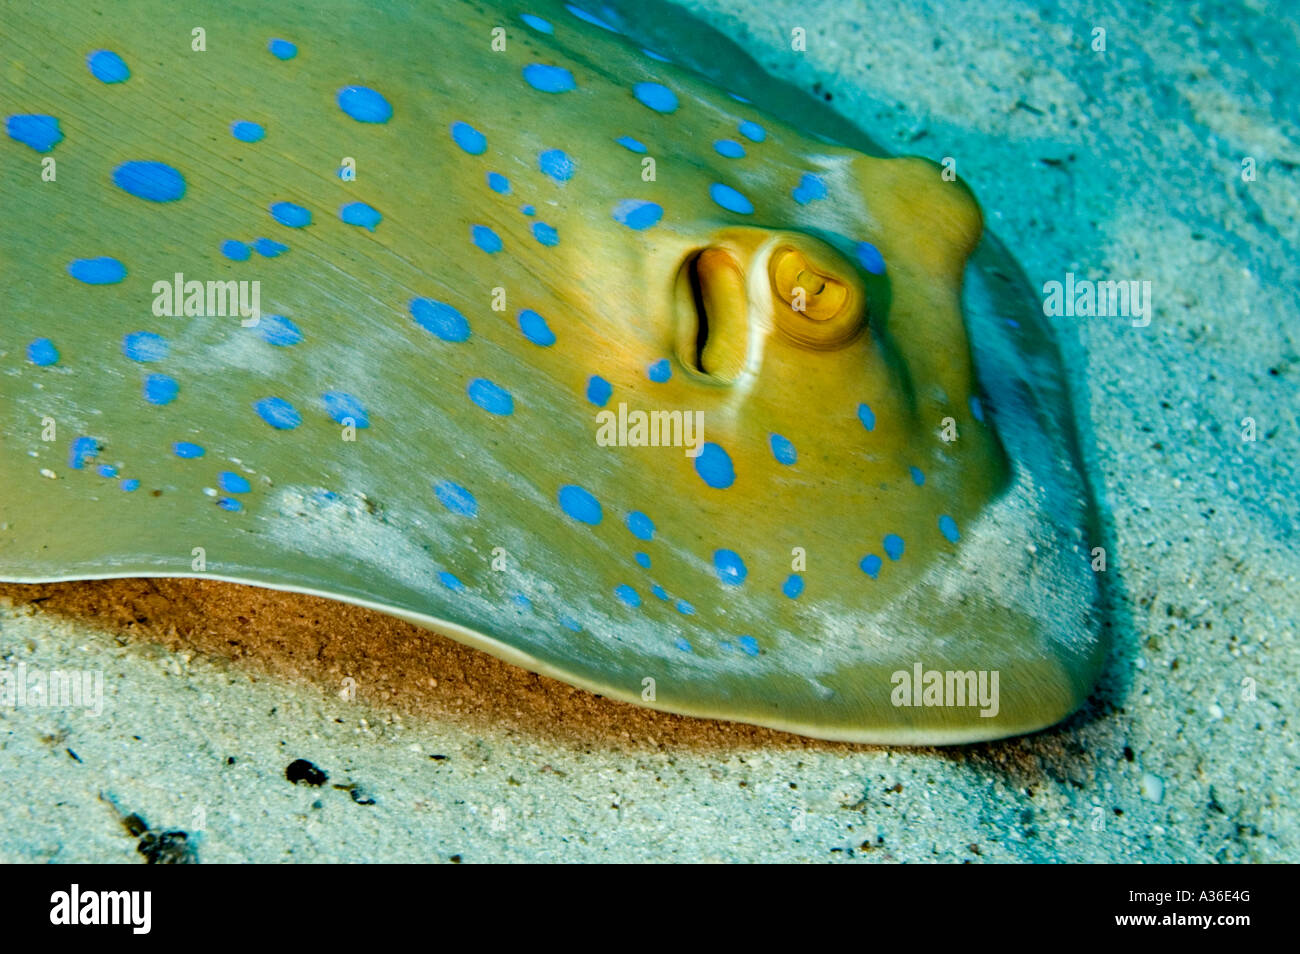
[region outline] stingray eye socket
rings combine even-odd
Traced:
[[[803,252],[791,247],[783,247],[775,251],[770,260],[769,272],[775,299],[776,322],[780,330],[800,344],[814,349],[832,349],[848,343],[864,325],[865,312],[861,292],[851,280],[834,274],[833,270],[813,263]]]

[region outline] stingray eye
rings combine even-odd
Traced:
[[[812,262],[801,250],[782,246],[771,255],[769,270],[775,301],[776,322],[781,331],[800,344],[813,349],[833,349],[848,343],[866,323],[863,293],[851,279],[834,273],[836,269]]]

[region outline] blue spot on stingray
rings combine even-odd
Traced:
[[[322,404],[328,415],[338,424],[345,425],[350,421],[352,425],[359,429],[365,429],[369,427],[369,420],[368,415],[360,400],[350,393],[339,391],[329,391],[322,394],[321,398]]]
[[[97,472],[101,477],[110,478],[114,478],[118,475],[118,470],[116,467],[109,465],[99,465],[97,468]]]
[[[267,424],[278,430],[291,430],[297,428],[301,423],[301,415],[288,401],[277,397],[268,397],[256,401],[253,405],[254,410]]]
[[[280,38],[272,38],[268,44],[268,50],[276,57],[281,60],[288,60],[293,58],[297,55],[298,49],[294,43]]]
[[[754,207],[751,201],[739,191],[730,186],[720,183],[713,183],[709,189],[710,196],[716,204],[725,209],[734,213],[747,215],[753,213]]]
[[[787,466],[793,465],[797,459],[797,452],[792,442],[780,434],[771,433],[769,438],[771,450],[774,458],[778,462]]]
[[[652,587],[652,594],[662,601],[668,601],[669,597],[667,593],[662,586],[658,584],[654,584]]]
[[[132,160],[123,163],[114,170],[111,178],[118,187],[132,195],[149,201],[166,202],[179,200],[185,194],[186,184],[183,176],[178,170],[161,162]]]
[[[288,246],[277,241],[267,238],[257,238],[253,244],[254,250],[264,257],[273,258],[277,257],[284,252],[289,250]]]
[[[716,443],[706,442],[694,462],[695,470],[708,486],[718,489],[726,489],[734,483],[735,473],[731,459],[725,450]]]
[[[572,72],[562,67],[533,63],[525,66],[522,71],[523,78],[533,88],[546,93],[561,93],[573,90],[576,86]]]
[[[942,534],[949,542],[954,543],[958,542],[960,538],[960,534],[955,519],[946,514],[939,517],[938,526]]]
[[[27,360],[37,366],[48,366],[56,364],[60,358],[60,354],[57,348],[49,338],[38,338],[30,342],[26,350]]]
[[[535,213],[535,209],[533,205],[529,204],[521,207],[520,212],[526,216],[533,216]]]
[[[565,3],[565,6],[567,11],[578,19],[613,33],[621,33],[618,29],[606,21],[572,4]]]
[[[886,534],[883,540],[883,545],[887,556],[893,561],[899,560],[903,554],[904,550],[904,542],[902,538],[895,534]]]
[[[262,125],[249,121],[240,120],[232,123],[230,128],[232,134],[236,139],[246,143],[256,143],[265,137],[265,129]]]
[[[440,571],[437,575],[440,582],[449,589],[459,594],[465,590],[465,586],[463,582],[451,572],[447,571]]]
[[[647,48],[644,48],[640,51],[649,58],[658,62],[671,63],[671,59]]]
[[[737,142],[727,139],[719,140],[714,143],[714,148],[717,153],[727,158],[741,158],[745,156],[745,151],[743,146]]]
[[[679,637],[674,641],[674,646],[678,649],[684,652],[693,652],[691,645],[685,638]]]
[[[420,326],[442,340],[452,342],[462,342],[470,337],[470,326],[466,318],[455,308],[447,303],[427,298],[416,298],[411,301],[409,309],[415,322]]]
[[[739,124],[738,129],[741,134],[753,142],[763,142],[766,138],[767,134],[764,128],[753,121],[745,120]]]
[[[639,154],[645,154],[648,148],[640,141],[630,136],[624,135],[615,140],[615,142],[631,152]]]
[[[876,418],[874,413],[870,407],[864,403],[860,403],[857,410],[857,415],[864,428],[868,431],[873,431],[876,425]]]
[[[490,189],[499,194],[509,194],[510,190],[510,184],[508,178],[501,174],[496,172],[488,172],[486,176],[487,183]]]
[[[828,194],[827,187],[822,179],[812,173],[804,173],[798,185],[792,192],[793,197],[800,205],[805,205],[815,200],[825,199]]]
[[[645,82],[636,85],[633,90],[635,98],[644,105],[653,110],[660,113],[673,113],[678,107],[679,103],[676,94],[670,89],[662,84],[651,82]]]
[[[564,485],[558,492],[558,501],[563,511],[573,519],[593,526],[600,524],[603,518],[603,510],[598,500],[588,491],[578,485]]]
[[[514,403],[511,395],[508,391],[491,381],[483,378],[472,379],[467,388],[467,394],[476,405],[492,414],[500,416],[507,416],[512,414],[514,410]]]
[[[494,254],[502,250],[503,244],[499,236],[489,227],[479,224],[471,225],[471,237],[473,244],[489,254]]]
[[[450,511],[456,514],[473,518],[478,516],[478,504],[476,498],[469,490],[458,484],[448,481],[443,481],[434,486],[435,495],[441,504]]]
[[[759,647],[757,641],[751,636],[746,635],[738,637],[736,641],[741,650],[747,655],[751,656],[755,656],[759,655]]]
[[[552,226],[543,222],[536,222],[532,227],[532,234],[537,241],[544,246],[549,247],[553,247],[559,244],[559,236],[557,230]]]
[[[521,609],[526,611],[532,609],[532,602],[525,594],[517,593],[512,596],[512,602]]]
[[[617,598],[629,607],[634,609],[640,607],[642,602],[638,593],[631,586],[622,584],[615,588],[615,594]]]
[[[224,471],[218,474],[218,486],[225,492],[238,494],[247,493],[252,489],[248,480],[240,474],[230,471]]]
[[[799,574],[791,574],[782,585],[782,591],[785,596],[791,599],[796,599],[802,594],[804,587],[804,580]]]
[[[923,486],[925,482],[925,476],[923,472],[919,467],[911,466],[909,470],[910,475],[914,483],[918,486]]]
[[[48,152],[62,141],[64,137],[59,125],[59,120],[54,116],[39,114],[10,115],[6,120],[6,132],[10,138],[40,152]]]
[[[662,383],[667,381],[671,378],[672,370],[670,362],[666,359],[660,359],[649,366],[647,370],[647,374],[650,380],[657,383]]]
[[[561,615],[558,619],[559,622],[568,629],[574,632],[580,632],[582,628],[580,623],[571,617],[566,615]]]
[[[375,90],[360,86],[346,86],[337,92],[337,103],[344,113],[354,120],[364,123],[385,123],[392,117],[393,109],[386,99]]]
[[[979,422],[983,423],[985,419],[984,414],[984,410],[978,396],[972,395],[969,399],[969,407],[973,417]]]
[[[98,80],[106,84],[112,84],[124,82],[131,76],[130,71],[127,65],[120,55],[112,51],[106,50],[96,50],[88,55],[86,60],[89,71]]]
[[[450,129],[452,139],[462,150],[471,155],[481,155],[487,150],[487,136],[465,122],[457,121],[451,124]]]
[[[676,602],[675,607],[678,612],[684,615],[695,615],[695,609],[692,604],[691,604],[685,600],[680,599]]]
[[[68,462],[69,467],[75,469],[82,469],[87,460],[97,455],[99,451],[98,442],[92,437],[81,436],[74,439],[70,447]]]
[[[656,203],[635,199],[626,199],[621,201],[613,208],[612,215],[614,220],[634,230],[643,230],[652,226],[659,222],[663,215],[663,208]]]
[[[538,167],[545,174],[557,182],[567,182],[574,175],[575,167],[573,159],[560,149],[549,149],[538,153]]]
[[[533,310],[525,309],[518,314],[518,322],[521,331],[528,340],[537,345],[544,347],[549,347],[555,343],[556,337],[543,317]]]
[[[612,386],[609,381],[597,375],[592,375],[588,380],[586,392],[586,397],[589,402],[597,406],[604,407],[612,394]]]
[[[283,316],[275,315],[265,315],[260,318],[258,325],[262,338],[268,343],[277,347],[287,347],[299,343],[302,339],[302,333],[295,323]]]
[[[632,511],[627,515],[626,522],[627,528],[636,538],[647,541],[653,538],[655,530],[655,526],[652,520],[641,511]]]
[[[281,201],[272,204],[269,208],[270,213],[275,220],[286,227],[295,228],[301,228],[310,225],[312,218],[310,210],[297,204],[285,201]]]
[[[140,481],[134,477],[121,480],[120,485],[121,489],[125,492],[132,492],[138,489],[140,485]]]
[[[339,213],[341,220],[346,223],[351,225],[365,228],[373,232],[375,228],[382,220],[382,215],[370,205],[362,202],[352,202],[341,207]]]
[[[250,259],[252,254],[252,249],[246,243],[236,240],[225,240],[221,246],[221,251],[224,256],[233,261],[246,261]]]
[[[166,339],[155,333],[142,331],[126,334],[123,339],[122,350],[124,355],[134,361],[148,363],[164,360],[169,355],[169,345]]]
[[[553,34],[553,27],[550,22],[538,16],[528,13],[523,13],[519,17],[525,24],[540,32],[548,35]]]
[[[175,379],[165,374],[150,374],[145,379],[143,387],[143,396],[148,403],[160,406],[172,403],[178,395],[179,385]]]
[[[240,512],[243,508],[242,503],[238,500],[226,497],[221,497],[217,502],[218,506],[222,509],[229,512]]]
[[[885,263],[879,250],[871,243],[863,241],[857,244],[855,251],[859,262],[865,270],[872,274],[879,275],[885,273]]]
[[[187,459],[198,459],[205,455],[206,451],[204,447],[198,444],[185,441],[173,443],[173,452],[178,458]]]
[[[747,569],[741,557],[733,551],[728,549],[720,549],[714,552],[714,561],[716,570],[721,581],[730,585],[741,585],[747,576]]]
[[[115,284],[120,282],[126,277],[127,271],[123,263],[112,257],[101,257],[92,259],[78,259],[69,263],[68,272],[75,279],[87,284],[96,285]]]
[[[638,551],[634,555],[634,559],[642,568],[649,569],[651,566],[651,559],[646,553]]]

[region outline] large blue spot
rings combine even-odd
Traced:
[[[533,310],[525,309],[519,313],[518,320],[520,329],[526,338],[535,344],[544,347],[549,347],[555,343],[556,337],[542,316]]]
[[[641,552],[635,552],[634,558],[638,565],[646,569],[652,568],[652,561],[648,554]]]
[[[575,167],[573,159],[560,149],[547,149],[538,154],[538,168],[549,177],[558,182],[567,182],[574,175]]]
[[[632,511],[627,515],[626,524],[629,531],[639,539],[648,541],[653,538],[655,531],[655,525],[649,517],[640,511]]]
[[[510,190],[510,184],[508,178],[501,174],[496,172],[488,172],[486,178],[488,186],[495,192],[499,194],[509,194]]]
[[[339,213],[341,220],[348,224],[365,228],[373,232],[375,228],[382,220],[382,215],[370,205],[362,202],[352,202],[341,207]]]
[[[287,401],[277,397],[269,397],[258,400],[253,406],[257,414],[268,424],[278,430],[291,430],[297,428],[301,423],[301,414]]]
[[[600,503],[592,494],[582,487],[575,485],[565,485],[558,491],[558,500],[562,509],[569,517],[580,522],[594,526],[600,524],[603,518],[603,511]]]
[[[657,383],[662,383],[667,381],[671,378],[672,370],[670,362],[666,359],[660,359],[649,366],[647,370],[647,374],[650,380]]]
[[[613,209],[612,214],[614,220],[634,230],[643,230],[652,226],[659,222],[663,215],[663,208],[656,203],[637,199],[626,199],[619,202]]]
[[[637,608],[641,606],[641,597],[630,585],[622,584],[615,588],[615,594],[619,600],[631,608]]]
[[[270,213],[276,221],[287,227],[294,228],[301,228],[310,225],[312,218],[311,211],[300,205],[285,201],[281,201],[272,204],[269,208]]]
[[[236,240],[225,240],[221,246],[221,251],[224,256],[233,261],[246,261],[250,259],[252,254],[252,250],[246,243]]]
[[[427,298],[416,298],[411,301],[409,309],[415,321],[418,325],[444,341],[461,342],[470,337],[470,326],[466,318],[455,308],[447,303]]]
[[[60,358],[60,354],[57,348],[49,338],[38,338],[30,342],[26,350],[26,354],[28,361],[37,366],[48,366],[56,364]]]
[[[940,517],[938,523],[939,528],[944,537],[951,543],[955,543],[959,541],[960,535],[956,522],[950,515],[945,514]]]
[[[492,414],[500,416],[507,416],[512,414],[514,410],[514,403],[511,395],[508,391],[491,381],[483,378],[472,379],[467,388],[467,394],[476,405]]]
[[[552,226],[544,222],[538,222],[533,224],[531,231],[535,239],[544,246],[549,247],[554,247],[559,244],[559,236],[557,230]]]
[[[754,207],[751,201],[742,193],[730,186],[720,183],[713,183],[709,189],[710,196],[714,202],[723,208],[734,213],[747,215],[753,213]]]
[[[561,93],[573,90],[576,86],[572,72],[562,67],[532,63],[525,66],[522,71],[523,78],[533,88],[546,93]]]
[[[720,549],[714,552],[714,561],[716,570],[721,581],[730,585],[741,585],[747,576],[747,569],[741,557],[734,551],[727,549]]]
[[[262,125],[249,121],[240,120],[232,123],[231,132],[236,139],[246,143],[256,143],[265,137],[265,129]]]
[[[746,655],[753,656],[759,655],[759,647],[755,638],[748,635],[744,635],[737,638],[737,643],[740,648]]]
[[[72,442],[69,453],[68,466],[74,469],[82,469],[87,460],[96,456],[99,452],[98,442],[93,438],[85,436],[79,436]]]
[[[118,166],[111,176],[117,186],[130,194],[149,201],[160,202],[176,201],[183,197],[186,187],[185,179],[178,170],[161,162],[151,161],[127,161]]]
[[[749,120],[745,120],[740,123],[738,127],[739,132],[747,138],[754,142],[763,142],[766,138],[767,134],[764,128],[758,124]]]
[[[54,116],[38,114],[10,115],[6,120],[6,132],[11,139],[26,145],[39,152],[48,152],[64,139],[59,124],[59,120]]]
[[[489,227],[479,224],[475,224],[470,227],[472,243],[489,254],[494,254],[502,250],[503,244],[499,236]]]
[[[522,13],[519,18],[527,25],[540,32],[548,35],[553,34],[553,27],[550,22],[540,17],[530,13]]]
[[[633,90],[635,98],[644,105],[660,113],[670,113],[675,111],[679,105],[677,96],[671,89],[659,83],[645,82],[636,85]]]
[[[769,438],[772,453],[775,460],[784,465],[789,466],[795,464],[797,457],[797,452],[792,442],[783,435],[772,433]]]
[[[647,147],[640,141],[630,136],[624,135],[614,141],[633,153],[644,154],[647,152]]]
[[[481,155],[487,150],[487,136],[465,122],[457,121],[451,124],[450,129],[452,139],[462,150],[471,155]]]
[[[896,561],[900,559],[904,551],[904,542],[902,538],[895,534],[887,534],[883,539],[883,545],[887,555],[891,560]]]
[[[224,471],[218,474],[218,485],[225,493],[248,493],[252,489],[249,481],[243,476],[235,472],[229,471]]]
[[[263,315],[258,323],[258,327],[262,337],[267,343],[277,347],[287,347],[299,343],[302,339],[302,333],[296,324],[284,316],[274,315]]]
[[[369,427],[369,420],[368,415],[360,400],[350,393],[338,391],[328,391],[321,395],[322,404],[328,415],[337,423],[346,426],[349,422],[358,429],[365,429]]]
[[[123,263],[113,257],[101,257],[92,259],[78,259],[69,263],[68,272],[74,279],[92,285],[117,284],[126,277],[127,271]]]
[[[393,109],[386,99],[375,90],[361,86],[348,86],[340,89],[337,94],[337,103],[344,113],[358,122],[369,123],[385,123],[393,116]]]
[[[608,401],[612,393],[612,386],[610,382],[598,375],[592,375],[587,382],[586,397],[589,402],[597,406],[603,407]]]
[[[293,58],[297,55],[298,49],[294,43],[280,38],[274,38],[269,41],[268,46],[269,51],[276,57],[281,60],[288,60]]]
[[[478,511],[478,503],[473,494],[467,489],[460,485],[450,481],[443,481],[434,486],[435,494],[440,503],[450,511],[459,515],[471,517],[477,517]]]
[[[125,335],[123,339],[122,350],[125,356],[134,361],[148,363],[164,360],[169,355],[169,345],[166,339],[155,333],[142,331]]]
[[[796,599],[802,594],[804,587],[804,580],[799,574],[791,574],[786,580],[782,586],[782,591],[785,596],[791,599]]]
[[[867,431],[873,431],[876,425],[876,418],[874,413],[870,407],[865,403],[861,403],[858,407],[857,414],[861,423]]]
[[[871,243],[863,241],[856,244],[856,254],[859,262],[865,270],[872,274],[879,275],[885,272],[885,263],[879,250]]]
[[[744,147],[739,143],[728,139],[715,141],[714,145],[715,151],[721,155],[728,158],[739,158],[744,157],[745,153]]]
[[[861,570],[866,574],[873,579],[877,579],[882,566],[883,562],[879,556],[872,554],[864,557],[859,564]]]
[[[151,374],[146,377],[143,387],[143,396],[148,403],[161,406],[172,403],[178,395],[179,387],[178,382],[173,378],[164,374]]]
[[[97,50],[87,55],[87,65],[89,70],[96,79],[106,84],[111,84],[125,82],[131,76],[130,71],[124,60],[117,53],[107,50]]]
[[[253,247],[258,253],[264,257],[273,258],[277,257],[284,252],[289,250],[287,245],[271,239],[263,237],[255,240]]]
[[[708,486],[719,489],[726,489],[734,483],[735,473],[731,459],[725,450],[716,443],[706,442],[694,462],[695,470]]]
[[[792,196],[799,204],[804,205],[816,200],[825,199],[828,194],[827,187],[822,179],[812,173],[804,173],[801,178],[799,185],[792,191]]]
[[[207,450],[201,445],[192,442],[182,441],[173,443],[173,453],[178,457],[184,459],[197,459],[203,457]]]

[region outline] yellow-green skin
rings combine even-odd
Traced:
[[[404,617],[527,667],[623,700],[681,713],[757,723],[824,738],[893,743],[959,743],[1030,731],[1057,722],[1087,696],[1103,653],[1089,553],[1092,515],[1054,350],[992,318],[971,329],[999,376],[980,400],[961,304],[966,261],[981,237],[981,214],[969,193],[924,160],[875,158],[816,139],[552,3],[219,3],[198,12],[133,0],[91,16],[70,5],[0,4],[4,112],[56,115],[65,138],[46,153],[0,138],[4,226],[0,239],[0,578],[22,582],[129,576],[206,576],[334,597]],[[867,325],[847,346],[805,349],[781,331],[768,278],[768,256],[785,245],[803,249],[863,296]],[[699,372],[675,346],[694,315],[680,293],[683,264],[705,247],[732,254],[747,283],[730,344],[744,360],[733,381]],[[682,447],[600,447],[587,381],[596,374],[613,385],[607,409],[702,411],[705,439],[725,449],[736,475],[728,487],[709,486]],[[261,313],[291,317],[304,340],[279,349],[232,317],[154,317],[154,282],[188,279],[261,281]],[[973,705],[899,705],[896,673],[922,670],[998,672],[996,715]],[[113,185],[113,170],[131,159],[163,162],[184,174],[183,198],[151,203]],[[467,341],[443,341],[415,322],[409,304],[422,296],[454,305],[473,329]],[[393,109],[387,123],[357,123],[336,105],[337,90],[353,84],[379,90]],[[113,255],[129,269],[120,284],[90,286],[69,276],[69,261]],[[319,395],[334,388],[360,397],[370,425],[351,432],[323,411]],[[168,358],[144,365],[123,354],[122,337],[144,329],[169,339]],[[491,415],[466,396],[473,378],[489,378],[513,394],[513,414]],[[291,247],[280,257],[230,261],[221,242],[266,236]],[[103,84],[86,69],[87,53],[115,50],[132,71],[126,83]],[[569,69],[577,88],[542,93],[520,75],[532,62]],[[266,396],[283,397],[301,413],[301,426],[277,431],[252,410]],[[572,518],[557,496],[570,484],[586,489],[601,505],[597,525]],[[611,214],[627,199],[658,203],[663,220],[637,231]],[[179,382],[178,398],[162,407],[141,398],[141,379],[158,371]],[[448,480],[474,493],[477,516],[449,512],[433,488]],[[538,153],[558,147],[573,159],[573,178],[558,183],[539,169]],[[338,207],[359,200],[384,215],[373,232],[340,221]],[[753,201],[752,215],[727,211],[709,197],[711,183],[731,185]],[[671,88],[679,106],[660,114],[633,96],[644,81]],[[542,348],[520,333],[521,308],[543,315],[557,340]],[[310,227],[286,229],[267,210],[283,200],[313,211]],[[452,142],[451,123],[466,122],[486,136],[487,151],[473,156]],[[828,196],[801,204],[792,194],[806,172],[820,177]],[[58,363],[35,365],[23,352],[39,336],[58,346]],[[747,575],[730,583],[715,565],[719,549],[741,555]],[[489,225],[505,248],[491,255],[470,242],[470,225]],[[887,270],[871,275],[854,255],[860,241],[878,248]],[[216,488],[219,471],[244,474],[252,490],[229,496]],[[261,123],[266,138],[247,144],[229,134],[233,120]],[[634,510],[653,518],[653,540],[637,539],[625,521]],[[69,442],[91,436],[98,453],[70,468]],[[298,56],[281,62],[266,49],[273,36],[296,42]],[[541,245],[530,230],[539,219],[556,228],[559,245]],[[794,465],[775,459],[772,433],[794,443]],[[743,143],[744,158],[724,158],[712,145],[723,138]],[[767,138],[755,143],[736,132],[742,120],[760,123]],[[200,459],[176,457],[175,441],[204,446]],[[509,178],[509,196],[488,189],[489,170]],[[524,25],[522,11],[547,19],[553,36]],[[886,533],[906,541],[897,561],[882,548]],[[653,381],[647,369],[666,358],[672,377]],[[614,142],[625,135],[647,145],[644,157]],[[872,553],[883,561],[874,579],[860,565]],[[347,157],[355,161],[355,182],[336,174]],[[797,599],[782,592],[793,573],[803,584]],[[42,179],[44,157],[57,160],[54,182]],[[637,592],[637,608],[615,595],[620,586]]]

